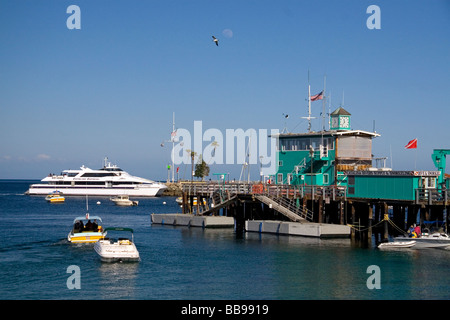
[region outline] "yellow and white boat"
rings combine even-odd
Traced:
[[[93,243],[105,238],[107,232],[104,229],[100,224],[103,220],[98,216],[91,216],[90,217],[88,213],[86,216],[81,216],[74,219],[73,226],[72,230],[69,233],[67,238],[69,242],[74,243]]]
[[[60,203],[65,201],[65,197],[58,191],[54,191],[46,196],[45,200],[51,203]]]

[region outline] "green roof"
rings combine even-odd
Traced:
[[[338,108],[330,114],[333,115],[352,115],[342,107],[340,107]]]

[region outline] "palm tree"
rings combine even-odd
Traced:
[[[191,164],[192,168],[191,173],[191,183],[193,183],[194,169],[194,159],[197,154],[197,153],[192,150],[188,149],[186,151],[190,153],[191,159]]]

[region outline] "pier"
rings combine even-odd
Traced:
[[[370,240],[373,234],[377,235],[382,242],[390,235],[397,235],[406,232],[410,226],[419,221],[422,226],[441,226],[446,228],[448,223],[447,209],[450,204],[447,189],[429,188],[403,188],[402,192],[387,190],[386,197],[379,197],[387,185],[393,185],[392,179],[405,181],[436,173],[432,172],[393,172],[377,174],[372,172],[347,172],[350,183],[364,185],[364,181],[358,182],[358,178],[378,176],[378,184],[371,180],[372,190],[365,190],[374,197],[366,197],[362,190],[355,189],[352,184],[348,186],[320,186],[276,184],[265,184],[258,182],[181,182],[182,206],[182,214],[152,215],[152,223],[170,225],[181,225],[193,227],[235,227],[237,232],[254,232],[315,237],[352,237],[363,240]],[[400,188],[397,181],[396,188]]]
[[[431,158],[436,167],[436,171],[419,171],[395,170],[385,167],[385,158],[375,158],[372,152],[373,139],[380,137],[379,133],[351,128],[351,114],[341,106],[330,114],[329,130],[313,131],[309,127],[306,133],[285,132],[271,135],[276,141],[276,154],[277,164],[275,172],[269,176],[267,182],[233,182],[225,180],[226,174],[216,174],[220,180],[205,182],[183,182],[178,186],[182,199],[182,210],[185,215],[230,217],[234,219],[236,232],[249,231],[322,237],[349,236],[369,241],[374,233],[380,241],[385,241],[389,235],[404,234],[414,223],[426,228],[436,228],[447,232],[450,180],[446,173],[446,156],[450,154],[450,149],[434,149]]]

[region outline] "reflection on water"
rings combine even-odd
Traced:
[[[99,298],[104,299],[136,299],[138,298],[136,281],[139,270],[139,262],[113,262],[115,263],[100,262],[99,272],[100,276],[99,280]]]

